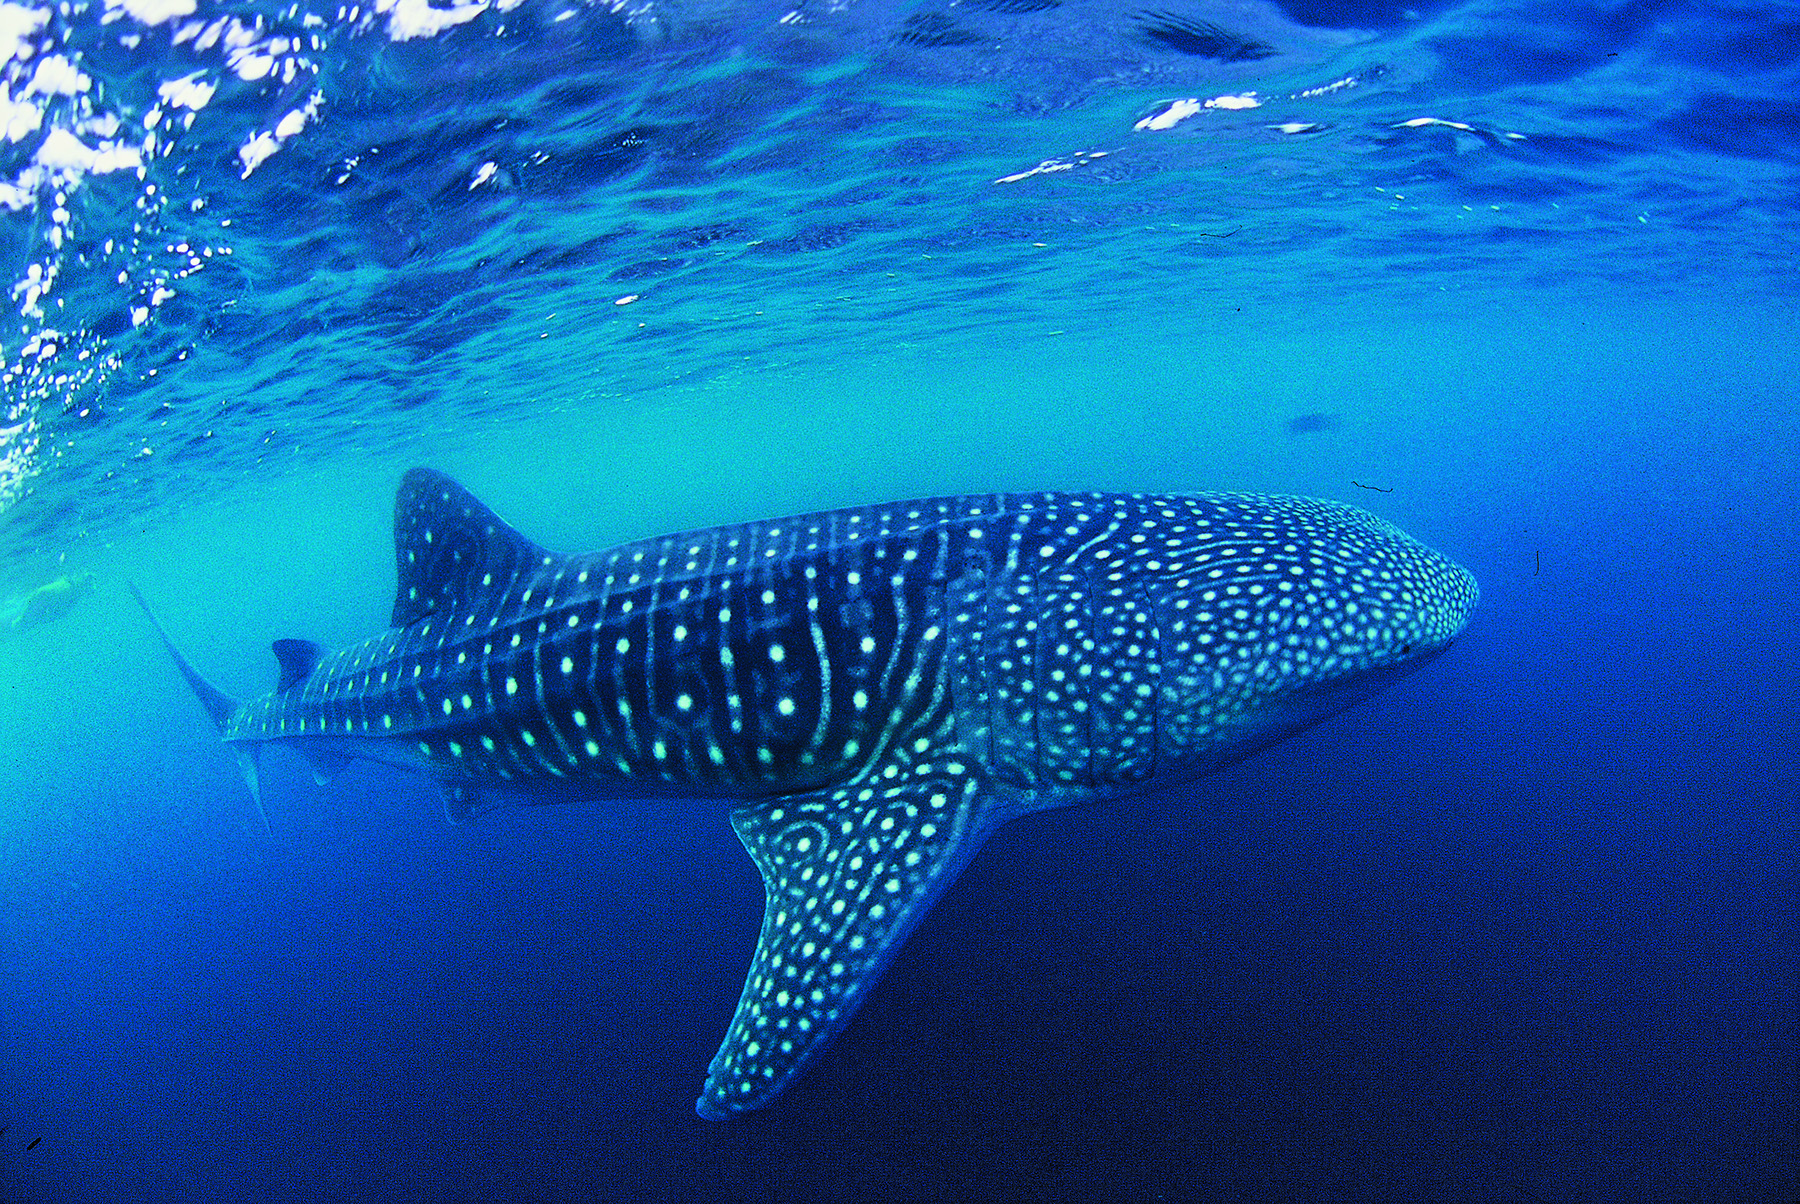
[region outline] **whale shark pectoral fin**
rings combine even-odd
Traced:
[[[755,957],[728,1033],[713,1060],[695,1111],[703,1118],[720,1119],[767,1105],[825,1048],[846,1023],[919,921],[976,851],[987,828],[977,822],[975,781],[947,773],[914,776],[902,784],[857,787],[758,801],[733,810],[732,825],[764,877],[765,912]]]

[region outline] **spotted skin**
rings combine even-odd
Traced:
[[[295,641],[280,649],[285,687],[223,717],[224,738],[242,746],[284,740],[321,756],[362,755],[423,765],[463,812],[510,791],[611,798],[674,792],[731,798],[731,823],[765,880],[765,917],[743,995],[696,1106],[702,1117],[721,1118],[769,1104],[839,1032],[911,930],[995,827],[1013,816],[1197,778],[1342,709],[1437,655],[1464,627],[1478,594],[1469,573],[1375,517],[1336,502],[1254,495],[1011,494],[932,498],[681,533],[578,556],[548,553],[514,531],[448,477],[421,468],[406,475],[395,506],[399,586],[390,631],[332,654]]]

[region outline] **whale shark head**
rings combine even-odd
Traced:
[[[1259,499],[1272,515],[1283,502],[1290,508],[1280,525],[1270,523],[1266,545],[1249,547],[1247,561],[1268,555],[1264,570],[1276,580],[1246,589],[1240,601],[1274,593],[1277,606],[1235,606],[1215,616],[1218,631],[1252,645],[1261,643],[1271,654],[1266,672],[1302,688],[1342,689],[1363,695],[1434,660],[1465,630],[1480,596],[1475,579],[1468,570],[1383,519],[1347,504],[1307,499]]]
[[[1198,700],[1224,717],[1216,765],[1238,760],[1368,698],[1439,657],[1466,629],[1480,596],[1475,579],[1467,569],[1384,520],[1344,503],[1298,498],[1247,498],[1259,518],[1249,531],[1265,539],[1240,545],[1238,557],[1197,597],[1173,599],[1169,607],[1192,614],[1199,649],[1231,648],[1234,656],[1204,655],[1172,665],[1171,697]]]

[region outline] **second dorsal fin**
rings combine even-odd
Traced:
[[[432,469],[416,468],[407,473],[399,489],[395,509],[395,541],[398,582],[390,625],[403,628],[529,571],[551,558],[545,551],[520,534],[449,477]]]
[[[310,640],[286,638],[275,640],[270,647],[278,660],[279,672],[277,692],[284,693],[311,674],[324,652],[320,645]]]

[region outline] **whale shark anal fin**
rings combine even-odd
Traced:
[[[720,1119],[766,1105],[827,1046],[843,1027],[919,921],[978,848],[988,826],[975,823],[977,786],[954,764],[937,773],[909,772],[900,781],[755,801],[733,810],[732,825],[765,880],[765,913],[753,963],[726,1038],[714,1058],[695,1111],[704,1118]]]
[[[330,783],[356,758],[351,754],[324,748],[303,748],[302,754],[312,768],[315,783],[322,786]]]

